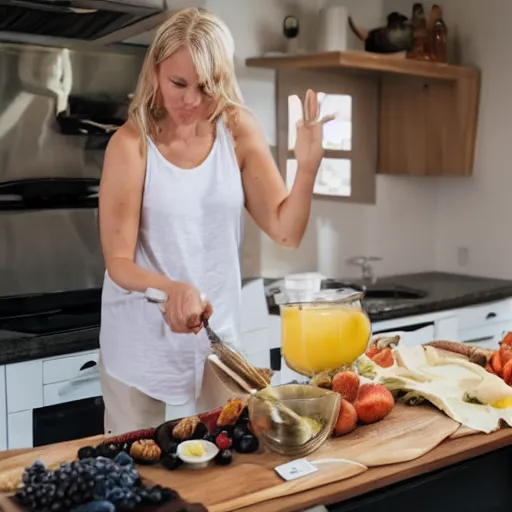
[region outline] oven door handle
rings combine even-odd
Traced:
[[[89,367],[79,371],[79,372],[76,376],[65,383],[63,385],[58,391],[58,395],[62,396],[70,392],[70,391],[83,383],[95,380],[99,380],[99,370],[98,365],[94,365],[93,367]]]

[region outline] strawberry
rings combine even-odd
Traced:
[[[376,354],[371,358],[374,363],[380,366],[385,368],[393,366],[394,362],[395,362],[393,354],[389,347],[385,347]]]
[[[492,356],[491,359],[491,364],[493,368],[495,374],[502,378],[503,374],[503,364],[501,360],[500,351],[496,350]]]
[[[503,366],[505,366],[508,361],[512,359],[512,346],[508,345],[501,345],[501,346],[499,350],[500,354],[500,358]]]
[[[346,401],[353,402],[357,398],[360,382],[359,376],[354,372],[350,370],[346,370],[338,373],[333,377],[332,382],[332,390],[340,394]]]
[[[360,421],[367,424],[376,422],[381,420],[390,413],[394,406],[394,398],[390,391],[380,384],[364,384],[360,387],[357,400],[354,404],[356,412]]]
[[[358,417],[355,408],[353,404],[346,400],[342,398],[341,401],[340,413],[339,414],[338,419],[333,430],[333,434],[335,437],[344,435],[349,433],[353,431],[357,426]]]
[[[375,346],[373,346],[366,351],[366,356],[371,359],[373,360],[374,356],[377,355],[380,351],[380,349]]]
[[[512,332],[509,332],[505,334],[501,343],[502,346],[512,346]]]
[[[228,437],[227,433],[223,431],[217,435],[215,442],[218,448],[222,451],[230,448],[232,444],[232,440]]]
[[[506,384],[510,386],[512,385],[512,359],[507,361],[508,362],[504,364],[503,369],[503,379]]]

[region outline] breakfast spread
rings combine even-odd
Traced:
[[[340,297],[330,291],[312,302],[293,300],[282,303],[283,353],[289,366],[311,379],[309,384],[293,384],[272,388],[269,384],[245,399],[234,398],[218,409],[188,417],[167,421],[155,429],[147,429],[106,439],[97,446],[84,446],[79,449],[75,460],[48,467],[37,461],[23,472],[22,481],[11,482],[15,500],[29,510],[86,512],[136,510],[180,500],[179,494],[167,487],[144,484],[136,465],[159,465],[170,472],[184,467],[227,466],[234,462],[237,454],[254,454],[266,450],[290,457],[300,457],[315,451],[327,440],[349,435],[360,426],[377,424],[391,413],[397,402],[412,405],[428,402],[457,422],[477,431],[490,433],[504,424],[512,425],[512,333],[505,336],[498,350],[481,349],[449,341],[434,341],[425,345],[399,347],[400,336],[370,336],[370,321],[360,306],[358,294]],[[207,510],[200,505],[185,504],[179,510]]]

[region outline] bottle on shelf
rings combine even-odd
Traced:
[[[427,22],[423,5],[422,3],[414,3],[412,10],[412,17],[411,21],[413,30],[413,45],[411,49],[407,54],[408,58],[423,60],[429,60],[430,56],[429,47],[429,41],[427,31]]]
[[[436,62],[447,63],[447,44],[448,32],[447,27],[443,19],[441,7],[435,3],[432,7],[427,28],[429,43],[429,48],[430,60]]]

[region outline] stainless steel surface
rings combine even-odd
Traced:
[[[55,177],[75,177],[100,178],[103,151],[86,150],[88,137],[62,134],[56,118],[58,113],[65,113],[69,106],[69,99],[74,97],[106,100],[123,103],[128,107],[128,94],[134,90],[143,58],[139,52],[124,54],[103,51],[83,52],[24,45],[0,44],[0,182],[30,178]]]
[[[97,209],[84,209],[82,210],[60,210],[7,213],[0,213],[0,295],[6,296],[101,287],[103,279],[104,268],[97,228]]]
[[[98,48],[132,39],[157,27],[169,16],[166,0],[139,1],[95,0],[69,0],[64,3],[51,0],[0,0],[0,40],[5,41],[77,49]]]
[[[128,105],[128,96],[135,88],[143,57],[140,51],[119,53],[107,51],[90,52],[22,45],[0,44],[0,296],[16,295],[82,289],[101,286],[104,272],[99,240],[96,201],[91,195],[87,204],[75,205],[72,197],[65,206],[38,206],[29,210],[21,203],[16,211],[10,207],[9,201],[18,199],[10,196],[5,186],[14,184],[21,187],[48,178],[57,178],[63,181],[86,179],[99,180],[107,136],[83,134],[82,126],[75,134],[66,134],[58,121],[69,114],[71,121],[88,120],[89,112],[81,112],[79,116],[70,111],[70,102],[77,98],[122,106],[118,116],[125,119]],[[56,194],[61,193],[63,183],[48,184]]]
[[[370,262],[375,262],[383,260],[382,258],[371,256],[368,257],[364,256],[357,256],[348,259],[347,264],[358,266],[361,268],[362,275],[362,279],[366,282],[373,284],[376,283],[377,279],[373,269]]]

